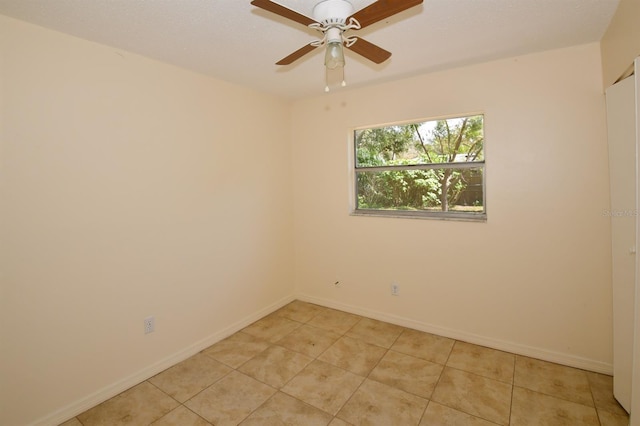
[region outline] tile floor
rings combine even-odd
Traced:
[[[628,416],[613,398],[611,377],[486,348],[295,300],[288,305],[179,364],[66,422],[63,426],[124,425],[184,426],[229,425],[328,425],[333,426],[356,425],[469,425],[474,426],[577,425],[628,426]]]

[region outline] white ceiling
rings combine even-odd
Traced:
[[[225,80],[292,99],[324,93],[324,77],[323,57],[320,48],[286,68],[273,64],[316,38],[318,33],[299,24],[252,6],[249,0],[0,0],[0,13],[69,34],[153,58]],[[391,59],[378,66],[347,50],[346,78],[351,88],[436,70],[551,49],[599,41],[604,33],[620,0],[425,0],[423,4],[365,28],[358,35],[393,53]],[[279,3],[308,16],[317,0],[278,0]],[[356,11],[374,0],[352,0]]]

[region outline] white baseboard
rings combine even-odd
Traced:
[[[295,299],[293,296],[288,296],[241,320],[192,344],[188,347],[173,354],[131,375],[123,378],[91,394],[31,423],[30,426],[56,426],[146,380],[218,342],[289,303]]]
[[[406,318],[364,308],[298,293],[296,299],[343,311],[387,322],[405,327],[475,344],[524,356],[609,375],[613,375],[613,368],[612,364],[563,353],[556,352],[512,342],[491,338],[459,330],[451,329],[421,322]]]

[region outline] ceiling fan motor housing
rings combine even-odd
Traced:
[[[337,25],[345,25],[347,18],[353,14],[353,6],[348,0],[324,0],[316,5],[313,10],[313,16],[315,20],[323,24],[324,26],[329,27]]]

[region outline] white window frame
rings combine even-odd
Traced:
[[[429,118],[356,127],[351,129],[349,140],[349,163],[351,184],[349,193],[350,201],[350,215],[355,216],[389,217],[398,218],[449,220],[480,222],[487,222],[486,183],[486,115],[482,112],[476,112]],[[364,167],[356,167],[357,159],[356,132],[362,130],[404,125],[459,118],[478,116],[483,116],[483,132],[485,141],[483,143],[483,160],[470,162],[434,163],[415,165],[403,165]],[[415,170],[448,169],[482,169],[483,212],[438,211],[424,210],[402,210],[366,209],[358,208],[357,172],[365,170],[369,172],[397,170]]]

